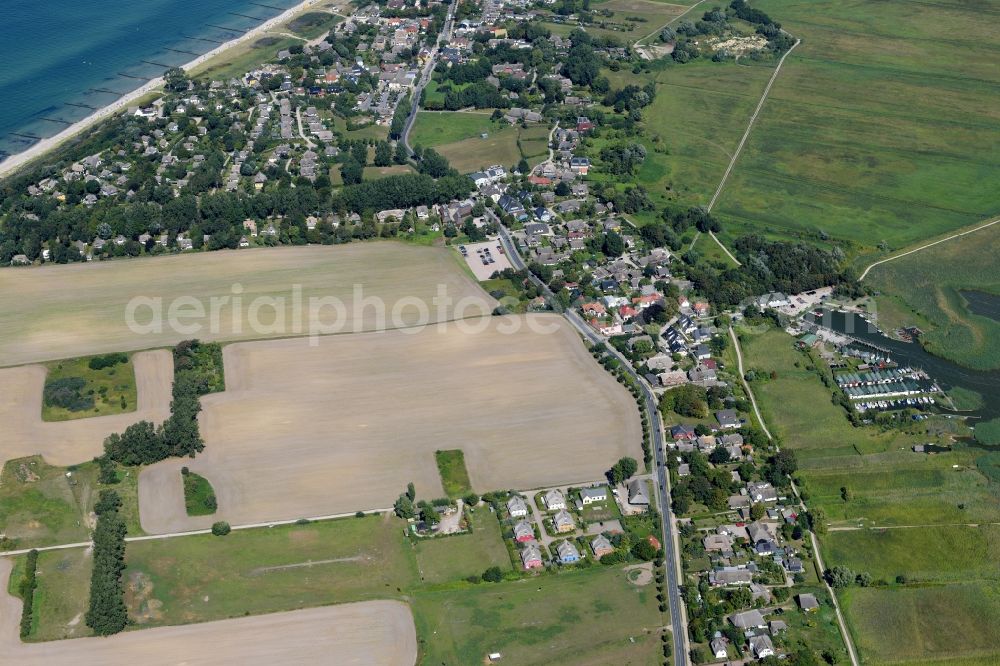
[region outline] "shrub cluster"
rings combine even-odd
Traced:
[[[78,377],[67,377],[54,380],[46,384],[43,393],[45,403],[50,406],[60,407],[72,411],[84,411],[94,407],[94,399],[92,395],[85,395],[81,393],[86,384],[85,379]]]
[[[99,370],[108,368],[128,361],[128,356],[124,353],[111,353],[91,358],[87,366],[92,370]]]

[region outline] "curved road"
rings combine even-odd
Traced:
[[[660,499],[660,513],[667,583],[666,590],[669,601],[673,647],[673,663],[677,666],[688,664],[687,633],[685,608],[680,596],[680,562],[675,521],[670,505],[670,491],[669,478],[666,472],[663,430],[655,394],[634,370],[631,364],[613,347],[607,346],[608,352],[618,358],[624,368],[636,381],[643,393],[645,406],[651,426],[657,493]],[[530,279],[547,296],[554,300],[554,295],[545,283],[528,271],[508,231],[491,210],[487,209],[488,214],[498,226],[500,239],[511,262],[515,269],[527,271]],[[592,344],[605,344],[604,340],[574,311],[566,310],[561,313]]]

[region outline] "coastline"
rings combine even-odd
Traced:
[[[25,150],[9,157],[0,164],[0,178],[4,178],[33,161],[40,158],[66,141],[123,110],[140,98],[160,88],[163,83],[163,77],[156,77],[52,136],[42,139]],[[181,66],[185,71],[189,71],[232,48],[259,37],[304,10],[318,4],[322,0],[304,0],[294,6],[240,35],[195,58]]]

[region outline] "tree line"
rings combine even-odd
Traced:
[[[126,526],[118,511],[122,503],[117,493],[112,490],[102,490],[94,509],[98,517],[93,537],[93,565],[88,608],[85,618],[86,624],[98,635],[105,636],[117,633],[124,629],[128,621],[122,577],[125,566],[125,544]]]

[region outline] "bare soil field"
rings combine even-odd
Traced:
[[[42,422],[42,403],[46,369],[39,365],[0,369],[0,421],[3,425],[3,442],[0,448],[0,467],[7,460],[40,453],[49,464],[63,466],[84,462],[101,453],[103,441],[110,433],[122,431],[128,426],[141,420],[150,420],[158,423],[168,417],[173,377],[173,363],[171,354],[167,349],[136,353],[133,358],[137,387],[137,410],[132,412],[64,421]]]
[[[204,527],[216,519],[241,524],[326,515],[390,506],[412,480],[421,499],[444,496],[434,455],[437,449],[462,449],[473,489],[480,492],[503,488],[532,488],[594,480],[622,455],[641,456],[641,428],[633,397],[595,362],[568,323],[554,314],[484,318],[475,323],[482,331],[460,330],[459,326],[323,337],[315,347],[303,338],[232,344],[223,348],[227,391],[204,397],[200,428],[207,448],[194,459],[164,461],[143,470],[139,485],[141,524],[148,533],[164,533]],[[190,518],[185,514],[179,469],[183,465],[210,480],[219,504],[215,517]],[[527,325],[550,328],[550,334],[530,330]],[[503,332],[516,324],[521,328],[515,334]]]
[[[415,299],[429,305],[441,286],[455,302],[463,298],[477,299],[480,307],[465,307],[465,316],[490,312],[494,304],[462,270],[449,250],[388,242],[372,242],[333,247],[320,246],[267,248],[176,255],[2,271],[0,278],[0,367],[101,353],[138,350],[166,346],[194,337],[204,340],[241,340],[302,335],[309,332],[309,298],[334,297],[345,305],[343,317],[330,306],[320,311],[319,320],[323,324],[342,323],[341,332],[375,329],[378,323],[375,306],[361,307],[362,299],[380,298],[389,319],[393,308]],[[154,307],[160,308],[165,320],[173,303],[184,331],[164,324],[160,331],[136,332],[126,322],[129,301],[136,298],[159,299],[160,306],[143,305],[135,309],[135,320],[141,325],[150,324]],[[431,321],[454,316],[455,307],[444,308],[430,307]],[[417,311],[411,306],[402,309],[400,319],[405,326],[416,322]],[[259,309],[250,308],[256,297],[279,299],[271,303],[258,299]],[[216,317],[212,317],[212,297],[217,299]],[[362,286],[361,299],[356,295],[355,284]]]
[[[7,592],[5,583],[0,593],[0,661],[24,666],[70,664],[77,666],[109,666],[139,664],[153,666],[239,664],[286,664],[331,663],[350,665],[376,664],[412,666],[417,658],[416,632],[411,611],[406,604],[398,601],[369,601],[204,623],[133,631],[106,638],[82,638],[31,644],[22,643],[17,636],[22,602]],[[7,582],[11,567],[10,560],[0,560],[0,581]]]

